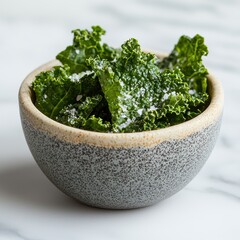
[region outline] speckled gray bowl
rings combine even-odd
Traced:
[[[223,105],[223,92],[220,84],[213,76],[209,75],[211,102],[208,108],[196,118],[181,124],[163,129],[136,133],[101,133],[77,129],[55,122],[40,112],[34,105],[32,101],[32,93],[30,87],[35,75],[44,70],[47,70],[60,63],[55,60],[36,69],[23,81],[19,93],[20,112],[23,130],[29,147],[34,158],[41,169],[45,174],[61,191],[85,204],[101,208],[122,209],[136,208],[148,206],[167,198],[177,192],[190,182],[202,167],[212,151],[219,132]]]

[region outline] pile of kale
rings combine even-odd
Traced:
[[[99,26],[93,26],[91,31],[78,29],[73,31],[74,36],[73,43],[55,57],[64,65],[55,67],[51,70],[39,73],[32,85],[35,96],[35,105],[42,113],[55,120],[66,125],[87,130],[103,132],[135,132],[158,129],[177,124],[193,118],[201,113],[207,106],[209,102],[209,96],[207,92],[207,71],[202,62],[202,56],[207,55],[209,51],[204,43],[204,38],[199,35],[193,37],[181,36],[178,42],[168,57],[161,59],[157,58],[154,54],[143,52],[137,40],[133,38],[126,41],[119,50],[101,43],[101,38],[106,32]]]

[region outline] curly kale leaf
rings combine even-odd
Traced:
[[[35,104],[38,109],[43,113],[49,117],[55,120],[59,113],[64,107],[77,102],[78,98],[83,98],[90,95],[91,96],[94,94],[101,93],[101,89],[98,80],[94,76],[92,72],[87,71],[77,74],[71,74],[69,66],[57,66],[50,70],[45,72],[41,72],[36,78],[32,85],[32,87],[35,93]]]
[[[100,132],[110,132],[112,128],[111,123],[107,121],[102,121],[104,120],[100,117],[96,117],[95,115],[91,115],[86,121],[84,125],[83,124],[83,129],[88,130]]]
[[[103,99],[102,95],[98,95],[90,97],[86,97],[86,99],[80,103],[70,104],[62,109],[59,114],[56,120],[66,125],[78,128],[103,132],[109,131],[111,130],[111,126],[110,122],[106,121],[103,122],[103,119],[94,115],[94,110],[99,107],[98,106],[99,104]]]
[[[156,129],[165,127],[182,122],[186,120],[186,115],[189,108],[189,104],[192,100],[191,96],[189,93],[189,87],[185,80],[184,74],[178,69],[172,70],[167,69],[160,73],[159,73],[161,89],[160,90],[163,94],[159,95],[158,103],[157,107],[148,109],[144,112],[143,116],[137,119],[126,128],[126,131],[143,131]]]
[[[124,132],[130,124],[135,122],[137,118],[141,117],[146,111],[160,108],[160,100],[163,94],[161,90],[161,86],[160,71],[157,65],[155,63],[157,58],[152,54],[142,52],[136,39],[131,39],[122,45],[122,49],[120,55],[117,59],[117,61],[111,62],[107,60],[89,58],[89,63],[97,75],[103,92],[108,104],[109,109],[111,114],[111,118],[114,132]]]
[[[207,76],[208,72],[204,65],[203,66],[202,57],[208,55],[208,49],[204,42],[204,38],[197,34],[192,38],[185,36],[181,36],[178,42],[168,57],[164,58],[159,64],[160,69],[167,69],[165,68],[172,69],[179,68],[183,73],[185,75],[186,79],[189,83],[190,89],[203,101],[207,101]]]
[[[189,86],[189,92],[191,100],[188,102],[189,106],[189,110],[185,116],[186,120],[190,119],[196,116],[203,111],[206,107],[209,100],[209,96],[207,92],[207,79],[208,71],[204,65],[203,66],[202,57],[208,55],[208,49],[204,42],[204,38],[197,34],[192,38],[185,36],[181,36],[178,42],[168,57],[164,58],[159,64],[159,66],[162,70],[166,69],[174,69],[179,68],[183,73]]]
[[[74,104],[70,104],[64,107],[59,113],[59,114],[56,119],[60,122],[73,127],[81,127],[84,123],[85,119],[87,119],[91,114],[96,106],[100,103],[102,99],[102,95],[95,95],[97,96],[87,97],[84,100]]]
[[[93,26],[92,31],[84,30],[77,29],[72,31],[74,35],[73,41],[72,45],[67,47],[64,51],[61,52],[55,57],[64,64],[66,64],[69,66],[72,73],[77,73],[88,70],[91,68],[86,64],[86,60],[90,57],[100,57],[104,59],[113,60],[117,54],[117,50],[108,46],[107,44],[101,44],[101,37],[105,34],[105,30],[98,26]]]

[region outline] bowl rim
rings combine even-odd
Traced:
[[[121,148],[140,147],[153,147],[160,143],[165,141],[182,139],[199,131],[217,122],[222,115],[224,98],[221,82],[214,77],[210,72],[208,78],[211,100],[209,106],[200,114],[194,118],[179,124],[160,129],[154,130],[130,133],[103,133],[80,129],[68,126],[53,120],[45,115],[36,108],[31,98],[31,85],[34,80],[36,75],[43,71],[50,70],[53,66],[62,65],[58,60],[53,60],[42,65],[31,72],[23,81],[19,90],[19,101],[20,113],[22,121],[26,121],[32,125],[36,129],[40,130],[60,139],[60,140],[70,142],[74,144],[84,143],[101,147]],[[148,51],[154,53],[157,57],[161,58],[167,54],[150,51]]]

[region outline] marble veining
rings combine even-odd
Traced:
[[[9,227],[7,226],[5,226],[0,223],[0,239],[4,239],[19,240],[39,240],[35,238],[30,238],[23,235],[17,230]]]

